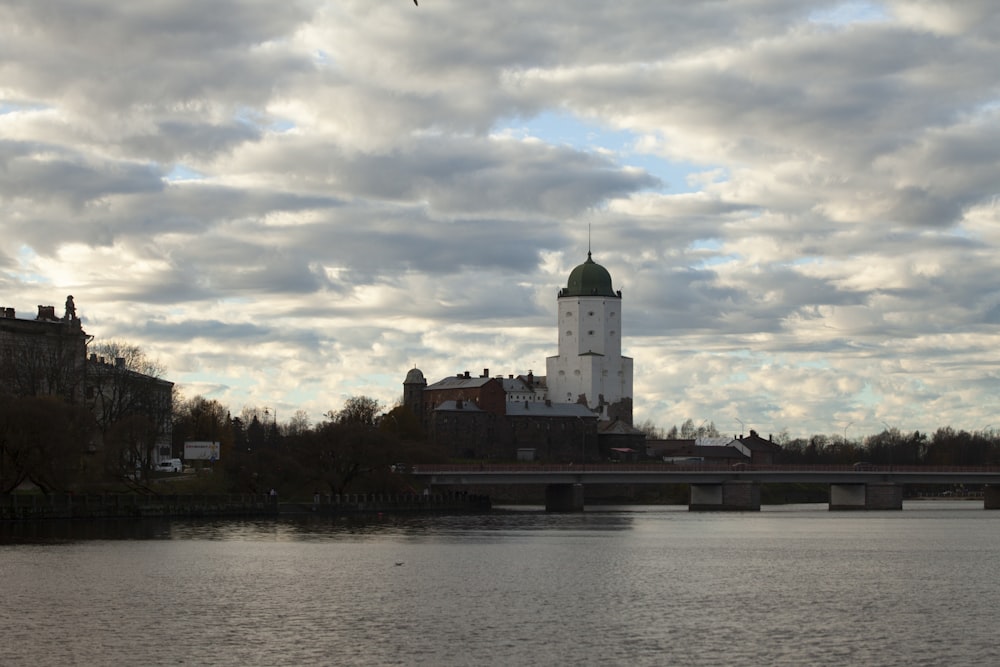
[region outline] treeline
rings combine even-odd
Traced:
[[[809,438],[788,439],[783,437],[777,440],[782,446],[782,462],[790,464],[849,464],[864,462],[882,465],[980,466],[987,465],[1000,465],[1000,434],[993,431],[975,431],[957,430],[951,427],[941,427],[929,436],[916,430],[911,433],[892,428],[866,437],[860,442],[853,442],[834,436],[815,435]]]
[[[369,397],[359,396],[348,399],[342,409],[326,413],[318,423],[311,425],[305,413],[298,412],[287,422],[279,423],[270,408],[247,408],[235,418],[217,401],[197,397],[178,406],[173,429],[174,452],[182,452],[184,440],[212,440],[220,443],[220,457],[217,463],[197,462],[198,466],[212,469],[212,474],[221,476],[226,492],[267,493],[274,488],[279,495],[311,496],[315,491],[323,494],[420,492],[409,487],[408,479],[396,471],[418,462],[436,462],[445,460],[424,438],[417,419],[408,408],[398,406],[383,414],[379,402]]]
[[[635,424],[635,428],[645,434],[647,439],[693,439],[705,437],[717,437],[721,435],[713,422],[704,419],[700,424],[696,425],[693,419],[688,419],[679,426],[674,425],[666,429],[659,427],[650,418]]]
[[[314,426],[301,411],[280,425],[269,408],[248,408],[235,418],[222,403],[201,397],[177,401],[171,418],[172,443],[159,453],[161,458],[183,456],[185,440],[209,440],[221,443],[219,461],[185,461],[197,469],[189,485],[172,479],[170,491],[187,490],[222,493],[267,493],[272,489],[284,496],[310,496],[314,493],[399,493],[411,491],[406,477],[395,472],[416,462],[434,462],[444,460],[424,440],[417,419],[409,410],[399,406],[383,413],[379,402],[367,397],[350,398],[341,410],[329,412]],[[0,396],[0,493],[9,493],[27,481],[45,492],[78,492],[119,491],[154,492],[155,481],[166,478],[153,470],[149,458],[156,447],[163,447],[155,420],[131,413],[102,425],[87,405],[76,405],[60,397]]]
[[[189,400],[165,400],[156,376],[160,369],[147,361],[138,349],[117,344],[108,347],[109,358],[127,360],[104,371],[98,392],[79,403],[65,397],[28,395],[0,395],[0,493],[8,493],[29,481],[45,492],[122,489],[150,492],[159,475],[151,468],[156,459],[183,456],[185,441],[208,440],[221,443],[218,462],[193,462],[205,491],[225,493],[266,493],[273,489],[283,495],[420,492],[407,486],[408,478],[397,471],[412,464],[442,462],[446,457],[423,435],[417,417],[401,405],[384,412],[378,401],[364,396],[350,397],[341,409],[328,411],[315,425],[302,410],[281,421],[270,407],[246,407],[237,416],[218,401],[197,396]],[[774,439],[783,448],[778,461],[788,464],[852,464],[964,466],[1000,465],[1000,435],[992,430],[970,431],[942,427],[931,435],[890,428],[857,441],[825,434],[793,439],[783,432]],[[720,435],[713,422],[689,420],[664,431],[648,421],[635,426],[652,438],[691,438]]]
[[[0,371],[0,491],[5,494],[29,481],[44,491],[61,491],[98,486],[110,479],[135,477],[137,460],[146,467],[139,476],[147,474],[152,448],[162,439],[171,421],[172,385],[160,379],[163,369],[158,363],[148,359],[138,347],[117,341],[95,344],[89,348],[98,361],[90,362],[72,355],[61,344],[47,345],[45,340],[25,340],[7,339]]]

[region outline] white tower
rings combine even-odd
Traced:
[[[598,414],[601,420],[619,419],[631,425],[632,411],[633,359],[621,355],[621,293],[613,290],[610,274],[604,267],[594,262],[589,251],[587,260],[571,272],[567,286],[558,293],[559,354],[546,360],[548,395],[553,402],[583,403]]]

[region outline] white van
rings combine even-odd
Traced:
[[[157,464],[154,470],[158,472],[182,472],[183,466],[181,459],[177,458],[173,458],[171,459],[167,459]]]

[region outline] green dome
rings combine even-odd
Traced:
[[[561,291],[560,296],[576,297],[583,296],[595,296],[620,297],[612,288],[612,281],[609,272],[602,266],[593,261],[588,251],[587,261],[573,269],[569,277],[567,288]]]

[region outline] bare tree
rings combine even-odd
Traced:
[[[652,420],[648,418],[635,424],[634,428],[644,433],[647,439],[659,439],[663,438],[663,430],[656,425]]]
[[[335,414],[335,421],[343,425],[374,426],[382,406],[376,399],[365,396],[354,396],[347,399],[343,409]]]
[[[144,479],[148,479],[153,464],[148,455],[149,451],[156,446],[158,434],[155,423],[149,418],[143,415],[130,415],[115,422],[104,436],[104,459],[105,471],[113,477],[129,478],[138,474]]]
[[[118,341],[112,341],[99,344],[92,348],[96,361],[91,363],[88,369],[89,396],[99,425],[105,432],[117,421],[127,416],[139,414],[153,418],[159,423],[168,422],[172,405],[172,384],[161,379],[164,370],[161,364],[148,358],[139,347]]]
[[[112,341],[95,345],[91,359],[87,364],[87,400],[107,444],[114,428],[120,422],[127,419],[132,423],[124,431],[133,434],[137,432],[136,419],[142,418],[144,438],[149,448],[135,460],[124,465],[121,474],[133,472],[137,466],[147,468],[155,457],[155,449],[160,446],[169,454],[172,420],[174,387],[172,383],[162,379],[163,366],[147,357],[139,347],[118,341]],[[121,441],[114,444],[115,452],[121,453]],[[134,437],[129,436],[130,442],[137,442]]]
[[[220,443],[220,458],[226,458],[231,454],[234,440],[233,423],[229,416],[229,410],[217,400],[199,396],[180,402],[175,411],[173,430],[174,443],[177,448],[182,447],[185,440],[206,440]],[[247,431],[252,430],[252,425],[259,422],[253,421]]]
[[[284,428],[286,435],[294,436],[308,431],[310,427],[310,421],[307,411],[299,409],[295,411],[291,419]]]
[[[70,489],[78,479],[84,457],[89,456],[94,424],[92,417],[86,409],[68,403],[57,397],[6,397],[0,401],[0,493],[7,493],[28,479],[45,492]]]

